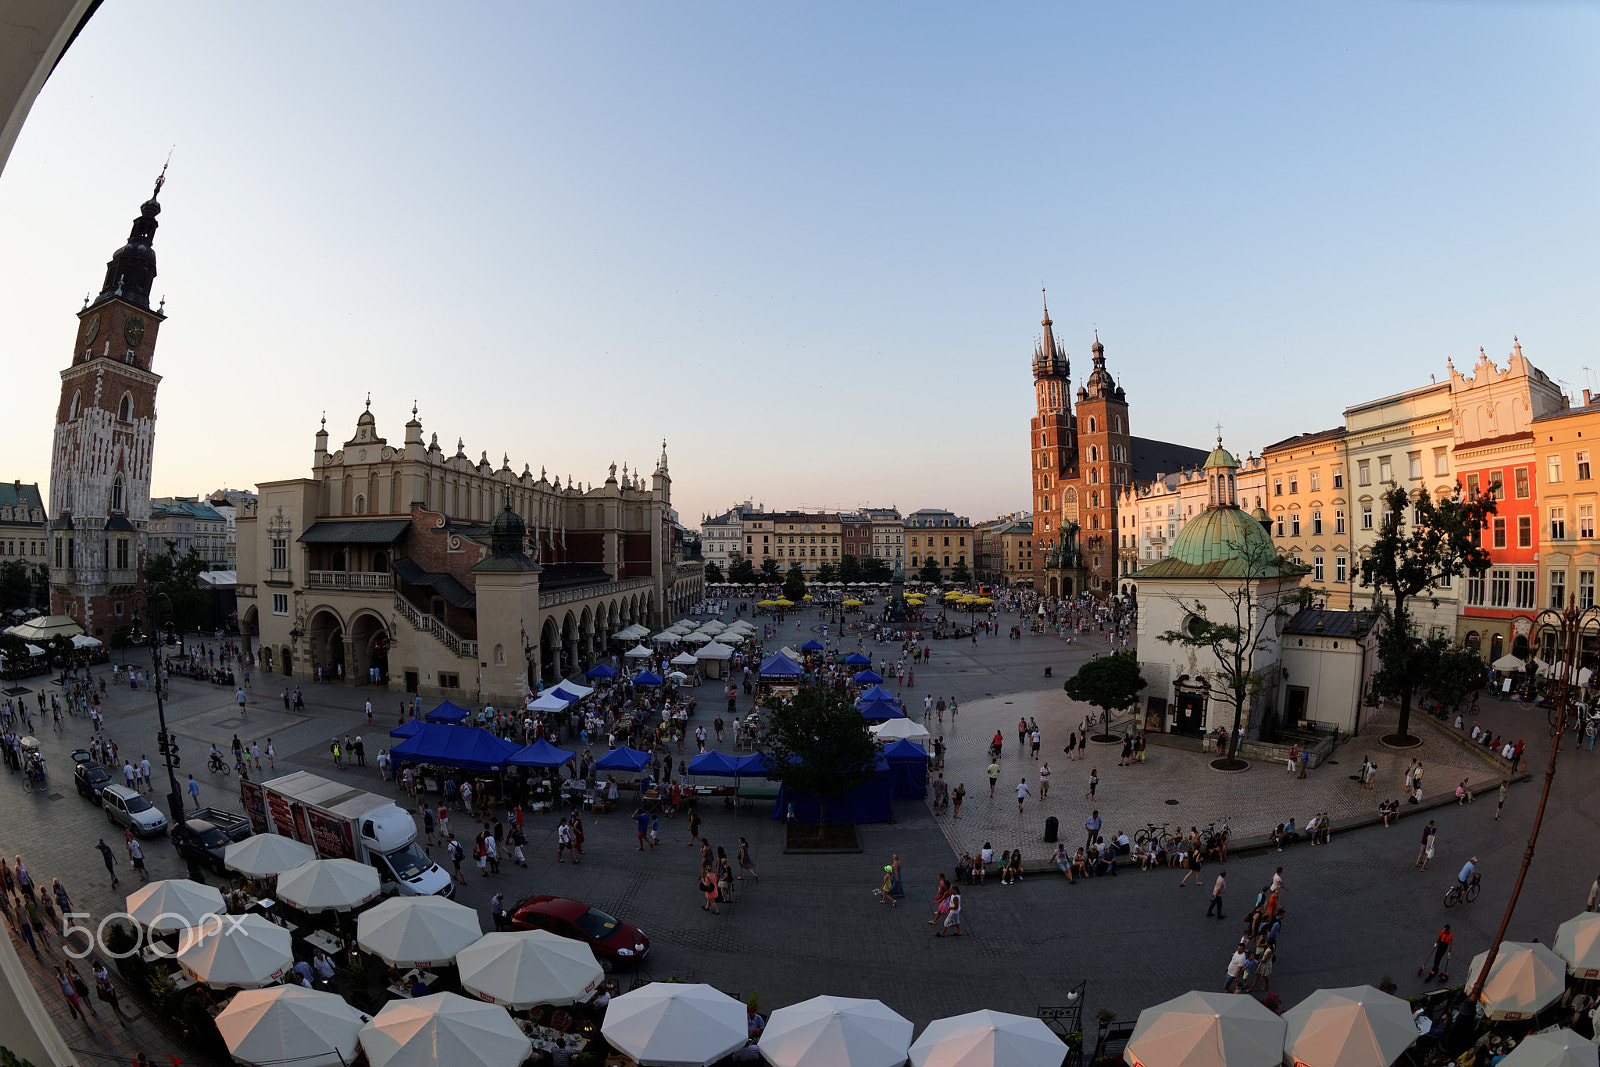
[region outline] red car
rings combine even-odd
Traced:
[[[510,921],[514,930],[546,930],[559,936],[585,941],[592,948],[602,969],[609,972],[618,964],[637,963],[649,953],[649,939],[640,929],[589,905],[572,899],[545,895],[534,895],[516,906]]]

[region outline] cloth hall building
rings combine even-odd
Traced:
[[[460,440],[453,455],[442,450],[436,433],[426,442],[415,408],[398,445],[381,436],[370,408],[359,414],[351,438],[331,450],[325,423],[316,435],[311,476],[264,483],[238,516],[238,599],[241,634],[259,639],[258,662],[265,668],[308,680],[340,681],[392,691],[507,703],[599,662],[612,634],[636,622],[652,626],[693,606],[703,597],[703,564],[685,559],[671,499],[666,449],[649,477],[612,466],[603,484],[585,486],[487,459],[471,460]]]

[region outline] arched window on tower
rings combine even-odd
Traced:
[[[119,421],[126,422],[132,422],[132,399],[130,393],[124,393],[119,404],[117,417]]]
[[[122,474],[118,473],[114,478],[111,489],[110,511],[121,512],[125,511],[124,500],[124,483]]]
[[[68,416],[69,420],[74,420],[79,417],[81,405],[81,391],[75,391],[70,403]]]
[[[1097,421],[1095,417],[1091,416],[1089,420],[1089,432],[1094,434],[1097,430]]]

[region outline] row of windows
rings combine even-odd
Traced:
[[[41,540],[29,541],[6,540],[0,543],[0,554],[11,556],[25,555],[32,556],[43,556],[45,552],[45,542]]]
[[[1466,602],[1467,606],[1529,610],[1536,607],[1538,571],[1533,568],[1493,568],[1483,577],[1469,578],[1466,583]],[[1576,572],[1576,601],[1580,609],[1592,607],[1595,602],[1596,570],[1581,569]],[[1555,569],[1548,573],[1548,607],[1560,609],[1566,605],[1567,591],[1567,573],[1565,569]]]
[[[921,564],[921,560],[915,553],[911,557],[911,568],[918,568]],[[947,553],[942,556],[942,562],[941,566],[948,567],[952,566],[950,554]],[[964,565],[966,561],[964,554],[958,554],[956,558],[957,563]],[[930,562],[937,562],[938,558],[934,556],[927,557]]]
[[[1577,505],[1575,533],[1579,539],[1591,539],[1595,537],[1595,508],[1593,504]],[[1566,507],[1550,507],[1549,512],[1549,520],[1548,535],[1553,540],[1564,540],[1567,536]]]

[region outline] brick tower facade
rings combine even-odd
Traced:
[[[102,290],[81,309],[71,363],[64,371],[52,453],[50,500],[51,527],[49,553],[52,613],[70,615],[90,635],[104,640],[114,626],[132,619],[133,606],[125,601],[142,583],[141,573],[146,559],[157,390],[161,378],[152,371],[153,353],[164,316],[164,302],[153,311],[148,304],[157,266],[152,246],[163,176],[133,222],[129,237],[108,263]]]
[[[1093,371],[1079,391],[1076,413],[1080,467],[1078,491],[1081,503],[1079,523],[1082,529],[1083,562],[1091,590],[1108,591],[1113,588],[1118,573],[1117,536],[1117,494],[1134,480],[1127,404],[1124,392],[1105,368],[1104,348],[1097,335],[1092,347]]]
[[[1045,568],[1049,551],[1057,542],[1062,531],[1078,521],[1078,502],[1071,487],[1078,477],[1077,433],[1071,405],[1070,360],[1053,334],[1053,325],[1046,302],[1042,321],[1043,335],[1034,348],[1033,371],[1036,393],[1036,415],[1031,421],[1031,443],[1035,548],[1035,588],[1046,592]]]

